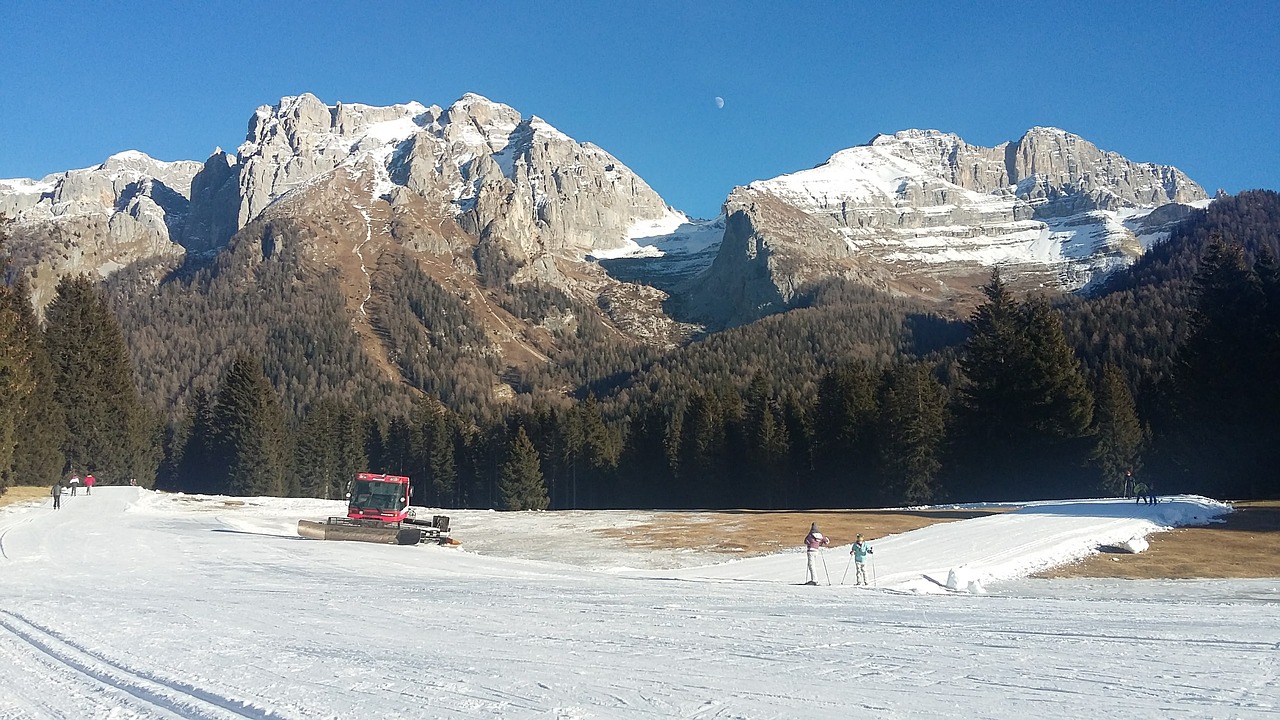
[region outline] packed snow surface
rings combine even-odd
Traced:
[[[1178,525],[1208,523],[1230,507],[1201,497],[1171,497],[1156,506],[1101,500],[1034,504],[1006,513],[871,540],[873,588],[844,584],[848,545],[822,552],[820,586],[803,587],[805,557],[799,546],[808,526],[794,528],[795,550],[729,562],[705,550],[637,550],[599,530],[637,530],[660,515],[638,511],[514,513],[447,511],[460,546],[392,546],[301,539],[295,522],[343,512],[337,501],[168,495],[130,487],[99,487],[52,510],[48,501],[0,510],[0,718],[749,718],[1088,717],[1161,718],[1280,717],[1280,581],[1031,580],[1030,572]]]

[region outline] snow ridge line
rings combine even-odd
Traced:
[[[182,717],[209,720],[239,719],[258,720],[285,720],[273,711],[251,707],[244,702],[226,697],[181,681],[167,679],[142,670],[129,668],[68,640],[55,631],[43,627],[10,610],[0,610],[0,626],[50,658],[103,684],[122,691],[156,707],[175,713]]]

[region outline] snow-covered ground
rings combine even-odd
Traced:
[[[296,536],[296,520],[342,513],[340,502],[163,495],[136,488],[99,486],[90,497],[65,498],[62,510],[27,504],[0,511],[0,718],[731,718],[1104,717],[1149,718],[1280,717],[1280,581],[1185,581],[1029,580],[1029,572],[1171,526],[1208,522],[1230,508],[1202,497],[1176,497],[1154,507],[1116,501],[1036,504],[1015,512],[945,524],[873,541],[875,589],[842,585],[849,546],[824,552],[823,586],[805,587],[802,551],[716,564],[723,557],[699,550],[640,551],[593,531],[644,523],[655,516],[644,512],[508,513],[449,511],[459,547],[403,547],[307,540]]]

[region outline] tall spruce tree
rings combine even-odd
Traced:
[[[867,363],[845,363],[827,372],[819,383],[817,403],[814,413],[814,464],[817,481],[800,500],[801,504],[811,507],[821,504],[848,507],[864,507],[873,502],[878,492],[875,471],[876,463],[875,428],[878,412],[876,393],[877,381],[876,375]]]
[[[779,508],[787,494],[785,469],[790,456],[790,439],[784,417],[762,374],[756,373],[747,389],[745,401],[745,467],[748,481],[743,505],[760,508]]]
[[[1092,417],[1092,397],[1082,373],[1082,366],[1066,339],[1060,316],[1042,298],[1016,302],[996,269],[983,291],[988,301],[977,308],[969,320],[970,335],[960,356],[964,380],[960,388],[953,458],[959,471],[956,480],[963,497],[1017,499],[1064,496],[1084,492],[1079,479],[1088,448],[1083,445]]]
[[[188,395],[185,416],[174,432],[170,445],[172,449],[170,463],[171,473],[164,481],[163,489],[201,494],[219,493],[225,490],[225,478],[221,474],[217,457],[218,436],[214,411],[215,400],[205,388],[197,388]]]
[[[14,466],[17,431],[24,419],[24,409],[35,386],[32,370],[31,350],[28,346],[15,293],[12,289],[0,283],[0,495],[14,483]],[[0,254],[0,277],[8,264]],[[0,244],[0,253],[5,251]]]
[[[540,467],[539,456],[523,427],[519,427],[512,441],[505,460],[499,469],[499,489],[503,510],[545,510],[548,505],[548,498]]]
[[[67,433],[64,445],[64,454],[73,471],[94,473],[105,484],[126,483],[133,479],[148,487],[153,484],[160,457],[155,423],[143,406],[137,389],[128,351],[119,327],[102,296],[87,275],[64,277],[58,284],[55,297],[45,309],[45,343],[52,361],[56,400],[63,411]]]
[[[695,390],[688,398],[683,419],[679,424],[681,431],[678,447],[677,476],[680,486],[679,495],[685,507],[710,507],[722,503],[722,490],[725,484],[724,462],[727,439],[724,412],[717,396],[707,391]]]
[[[1198,491],[1236,497],[1256,497],[1280,490],[1274,479],[1275,448],[1280,441],[1276,419],[1280,412],[1273,387],[1274,368],[1266,362],[1271,344],[1264,329],[1275,323],[1261,279],[1250,265],[1241,246],[1218,238],[1207,247],[1194,280],[1195,303],[1191,317],[1191,331],[1176,355],[1173,383],[1175,418],[1165,437],[1166,451],[1180,461],[1186,483]]]
[[[429,416],[424,432],[427,443],[427,462],[433,495],[437,506],[447,508],[458,507],[458,472],[455,458],[456,448],[456,435],[451,416],[445,408],[437,403],[437,410]]]
[[[1141,468],[1141,455],[1145,442],[1145,433],[1138,416],[1134,399],[1122,372],[1116,365],[1108,363],[1103,369],[1097,392],[1093,433],[1095,441],[1092,459],[1100,477],[1099,487],[1106,493],[1118,495],[1124,492],[1126,472],[1138,472]]]
[[[287,474],[289,456],[284,415],[279,398],[267,378],[257,357],[243,353],[237,355],[225,373],[218,393],[213,415],[216,430],[215,461],[222,471],[224,493],[235,496],[284,496],[294,483]]]
[[[947,392],[926,363],[898,363],[886,371],[880,394],[880,411],[877,436],[880,455],[880,475],[884,479],[885,491],[881,497],[888,504],[921,504],[937,499],[940,492],[936,479],[941,466],[942,450],[946,435],[946,418]]]
[[[13,477],[18,484],[51,484],[60,478],[65,464],[62,451],[66,433],[62,410],[55,398],[53,369],[39,324],[32,307],[27,282],[20,276],[9,295],[17,314],[20,332],[29,354],[32,389],[17,409],[21,418],[15,429],[15,443],[13,462]]]
[[[315,404],[307,413],[299,427],[294,444],[294,456],[292,473],[298,477],[299,492],[302,496],[330,499],[341,498],[350,480],[367,465],[363,443],[362,425],[355,411],[338,400],[326,399]]]

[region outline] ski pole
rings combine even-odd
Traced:
[[[846,566],[846,570],[845,570],[843,575],[841,584],[844,585],[847,574],[852,562],[852,557],[853,555],[852,550],[849,555],[849,560]]]
[[[829,573],[825,561],[825,549],[820,549],[820,557],[821,557],[824,570],[824,574],[825,574],[829,585],[831,585]]]
[[[873,587],[878,587],[878,582],[876,576],[876,570],[874,557],[872,557],[871,566],[872,564],[873,578]]]

